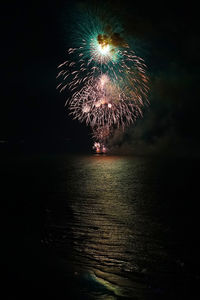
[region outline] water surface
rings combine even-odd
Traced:
[[[35,298],[39,294],[45,299],[170,299],[192,299],[198,290],[200,276],[199,271],[199,242],[198,182],[199,161],[190,159],[173,159],[96,155],[85,156],[53,155],[40,155],[36,156],[18,157],[2,161],[1,176],[2,187],[5,192],[3,216],[3,224],[6,249],[4,259],[4,274],[8,284],[7,293],[25,295]]]
[[[185,254],[191,237],[183,236],[189,229],[185,227],[191,222],[187,209],[188,203],[187,194],[192,197],[190,182],[185,182],[189,174],[184,174],[190,168],[187,161],[184,166],[182,161],[161,161],[147,158],[93,155],[89,156],[72,157],[62,161],[59,170],[59,176],[46,208],[46,220],[42,242],[48,247],[53,248],[63,269],[70,270],[70,280],[74,281],[76,287],[80,292],[80,299],[148,299],[163,298],[170,299],[179,295],[184,295],[185,291],[189,291],[190,281],[197,280],[196,274],[191,274],[187,268],[191,268],[189,253]]]

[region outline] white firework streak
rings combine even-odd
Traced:
[[[122,126],[123,128],[136,120],[138,116],[142,115],[141,107],[144,105],[140,98],[135,97],[135,93],[132,92],[133,100],[129,101],[130,95],[116,86],[112,83],[107,75],[103,75],[91,84],[87,84],[79,91],[74,94],[71,100],[69,100],[69,108],[74,118],[89,125],[94,128],[94,127],[105,126],[105,125],[118,127]]]

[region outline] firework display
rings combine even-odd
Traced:
[[[62,92],[66,89],[70,90],[71,96],[67,99],[66,103],[73,118],[85,123],[91,127],[95,141],[95,149],[100,149],[99,145],[105,148],[104,144],[115,128],[124,128],[135,121],[138,117],[142,116],[142,110],[144,105],[148,103],[147,97],[148,91],[148,78],[146,74],[146,67],[143,60],[137,56],[122,33],[122,29],[114,19],[105,16],[88,13],[85,17],[86,21],[77,25],[75,40],[76,47],[68,49],[67,53],[68,59],[58,66],[58,77],[60,81],[57,88]]]

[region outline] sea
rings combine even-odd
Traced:
[[[1,219],[2,223],[1,246],[3,251],[1,257],[1,272],[3,276],[3,288],[6,296],[1,299],[64,299],[97,300],[132,299],[136,300],[163,299],[198,299],[200,283],[199,208],[199,173],[200,161],[196,158],[127,156],[88,154],[30,154],[28,155],[11,155],[7,157],[1,157]]]

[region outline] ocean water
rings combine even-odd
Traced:
[[[1,175],[3,188],[6,192],[5,205],[3,222],[6,248],[3,265],[4,274],[12,296],[17,295],[33,297],[40,295],[45,299],[163,299],[195,299],[200,282],[199,259],[199,244],[198,177],[199,161],[193,159],[157,158],[99,155],[39,155],[14,158],[2,162]]]

